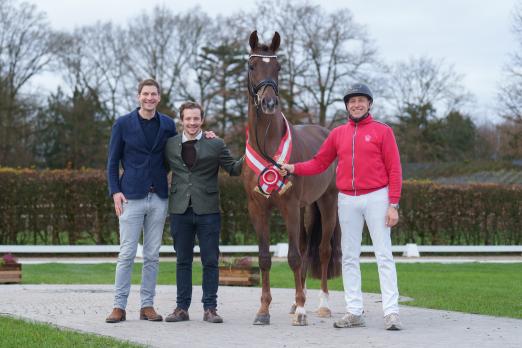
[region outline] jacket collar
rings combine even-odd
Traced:
[[[372,116],[369,112],[368,115],[368,116],[361,120],[362,121],[356,122],[349,118],[349,122],[352,126],[359,125],[364,125],[372,122],[373,120]]]
[[[182,143],[187,142],[185,141],[189,141],[189,140],[184,131],[182,133]],[[203,133],[203,132],[201,129],[200,132],[199,132],[194,140],[199,140],[197,141],[201,140]]]

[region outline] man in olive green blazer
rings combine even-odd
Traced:
[[[201,259],[203,266],[203,279],[202,283],[203,293],[204,321],[215,323],[224,322],[217,312],[217,295],[219,275],[218,265],[219,253],[219,239],[221,220],[218,181],[218,173],[220,166],[231,175],[240,175],[243,162],[243,158],[236,160],[232,157],[223,140],[218,138],[208,139],[202,137],[203,111],[199,103],[187,102],[180,107],[180,116],[184,132],[168,139],[165,150],[166,160],[172,172],[172,182],[169,197],[169,210],[171,221],[171,231],[177,258],[176,272],[177,290],[177,306],[173,313],[166,317],[167,322],[189,321],[188,309],[191,303],[192,289],[192,273],[193,251],[196,235],[199,243]]]

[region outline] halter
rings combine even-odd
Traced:
[[[253,97],[256,108],[259,108],[260,102],[259,91],[263,91],[267,87],[272,87],[276,95],[279,96],[278,89],[278,84],[272,79],[266,79],[261,81],[256,85],[254,86],[251,81],[250,70],[248,68],[248,89],[251,96]],[[253,57],[259,57],[265,59],[270,59],[272,58],[277,59],[277,55],[270,55],[254,54],[249,55],[249,61]]]

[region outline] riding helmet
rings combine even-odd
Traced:
[[[373,103],[373,96],[372,92],[368,86],[362,83],[355,83],[349,87],[346,94],[343,99],[344,99],[344,103],[346,104],[351,97],[356,96],[366,96],[370,101],[370,103]]]

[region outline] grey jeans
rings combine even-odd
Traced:
[[[141,308],[153,306],[159,263],[159,250],[161,245],[164,226],[168,208],[168,199],[163,199],[153,193],[149,193],[144,199],[130,200],[123,205],[123,212],[119,218],[120,250],[117,263],[115,279],[115,291],[114,308],[125,309],[131,285],[131,275],[140,235],[143,229],[143,263],[140,295],[141,299]]]

